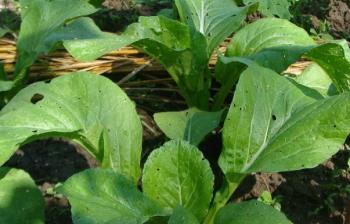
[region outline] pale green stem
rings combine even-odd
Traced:
[[[232,196],[235,191],[238,187],[243,179],[244,179],[246,175],[242,174],[234,174],[236,175],[232,175],[227,179],[225,179],[225,183],[224,184],[218,192],[216,192],[215,197],[213,203],[203,224],[214,224],[215,217],[217,213],[221,208],[225,206]]]

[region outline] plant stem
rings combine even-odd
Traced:
[[[203,224],[214,224],[214,220],[217,213],[221,208],[225,206],[230,199],[232,195],[245,177],[247,175],[243,174],[233,174],[235,175],[230,175],[229,178],[226,178],[224,184],[218,192],[216,192],[215,197],[213,203]]]

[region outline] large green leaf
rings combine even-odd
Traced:
[[[336,87],[339,92],[345,92],[350,91],[350,61],[348,61],[346,52],[344,50],[343,46],[339,44],[335,43],[327,43],[329,44],[324,44],[317,47],[306,53],[306,57],[312,60],[321,66],[327,73]]]
[[[180,206],[175,208],[173,213],[169,220],[168,224],[199,224],[198,220],[186,209]]]
[[[143,178],[143,189],[145,194],[156,201],[162,206],[175,209],[179,205],[187,209],[200,220],[204,218],[207,212],[210,202],[212,198],[214,177],[209,164],[204,158],[201,152],[195,147],[184,141],[176,141],[175,140],[167,143],[162,147],[152,152],[145,164]]]
[[[144,223],[152,217],[167,214],[165,210],[161,208],[155,203],[144,196],[137,188],[135,184],[122,175],[109,170],[95,169],[84,171],[69,178],[62,186],[57,189],[60,193],[64,194],[68,199],[72,207],[73,220],[74,224],[109,224],[113,223],[134,224],[140,224]]]
[[[282,213],[270,206],[258,201],[252,200],[253,201],[244,202],[237,204],[231,204],[226,206],[219,211],[215,219],[215,224],[270,224],[274,223],[279,224],[292,224],[292,222],[288,220],[286,216]]]
[[[17,224],[44,224],[44,200],[40,191],[36,186],[34,182],[31,178],[26,172],[19,170],[2,167],[0,167],[0,223]]]
[[[262,19],[246,26],[236,33],[230,44],[228,45],[225,57],[220,56],[216,67],[215,78],[224,85],[216,97],[216,107],[220,106],[233,86],[238,80],[240,75],[245,68],[247,64],[255,62],[261,65],[272,69],[279,73],[287,69],[289,65],[297,61],[310,47],[315,45],[313,39],[308,35],[306,31],[300,28],[286,20],[274,18],[265,18],[267,19]]]
[[[116,170],[136,181],[139,177],[142,135],[142,127],[134,105],[120,88],[106,78],[85,73],[77,73],[53,79],[50,83],[40,82],[31,85],[18,93],[0,112],[0,164],[4,163],[15,151],[19,146],[35,139],[51,136],[62,136],[79,142],[95,156],[104,166],[111,167]]]
[[[315,45],[315,43],[306,31],[290,22],[286,20],[274,18],[266,18],[257,21],[246,26],[235,34],[235,38],[232,39],[231,43],[227,46],[226,56],[250,56],[255,54],[259,52],[264,49],[269,48],[285,46],[306,46]]]
[[[244,0],[242,1],[246,4],[259,3],[259,5],[258,10],[264,15],[270,17],[277,16],[280,18],[286,19],[290,19],[292,16],[289,11],[289,9],[290,5],[291,5],[289,0]]]
[[[270,68],[278,73],[285,71],[291,64],[297,61],[303,56],[318,63],[327,74],[334,84],[339,92],[350,91],[350,63],[348,59],[349,49],[341,42],[336,42],[317,45],[314,42],[305,31],[286,20],[271,18],[266,18],[253,23],[245,27],[237,33],[229,46],[225,55],[220,57],[216,67],[216,77],[223,85],[216,97],[215,109],[220,107],[229,92],[237,81],[240,75],[247,65],[256,63],[264,67]]]
[[[158,126],[165,134],[168,138],[172,139],[176,139],[185,140],[189,142],[194,145],[198,145],[209,133],[219,126],[224,111],[213,112],[209,112],[201,111],[195,108],[192,108],[187,110],[178,112],[166,112],[158,113],[154,114],[154,119]]]
[[[350,103],[350,92],[324,99],[316,91],[303,86],[291,83],[288,79],[280,76],[271,70],[256,66],[250,66],[242,75],[240,80],[224,126],[223,135],[224,148],[220,158],[219,163],[225,174],[235,173],[268,172],[276,172],[294,170],[314,167],[327,159],[337,152],[350,132]]]
[[[39,54],[48,53],[54,46],[56,42],[49,41],[49,37],[64,25],[67,21],[84,15],[88,15],[95,12],[97,10],[91,5],[90,5],[88,0],[42,0],[20,0],[22,21],[19,36],[17,43],[17,51],[18,57],[15,74],[18,75],[23,76],[23,70],[31,66]],[[24,77],[20,77],[21,80]]]
[[[336,89],[327,73],[317,64],[313,63],[304,70],[302,74],[298,75],[295,79],[296,82],[303,85],[316,90],[321,94],[324,96],[327,96],[336,95],[337,93]]]
[[[238,7],[233,0],[175,0],[176,5],[179,12],[180,17],[182,21],[188,24],[206,37],[209,46],[208,51],[210,53],[228,36],[238,29],[246,17],[249,12],[255,8],[255,5],[244,7]]]

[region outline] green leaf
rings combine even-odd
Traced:
[[[160,148],[152,152],[145,164],[142,182],[145,195],[146,195],[156,201],[162,206],[173,209],[179,206],[179,205],[185,208],[195,216],[200,222],[204,218],[208,210],[212,198],[214,177],[207,160],[205,160],[201,152],[195,147],[184,141],[170,141]]]
[[[0,37],[2,37],[6,34],[10,32],[10,30],[6,28],[0,27]]]
[[[33,64],[39,54],[46,54],[53,48],[56,42],[49,41],[51,35],[55,33],[59,29],[68,21],[81,16],[88,15],[95,12],[97,10],[91,5],[90,5],[88,0],[55,0],[51,1],[47,0],[20,0],[22,21],[19,36],[17,43],[17,51],[18,59],[16,65],[15,75],[22,76],[17,79],[23,79],[23,71]]]
[[[305,56],[309,59],[312,60],[321,66],[327,73],[336,87],[339,92],[346,92],[350,91],[350,61],[347,60],[347,56],[344,50],[343,46],[336,43],[327,43],[329,44],[324,44],[312,49],[311,51],[307,52]]]
[[[336,95],[337,91],[330,78],[326,72],[317,64],[313,63],[304,70],[302,74],[298,75],[295,79],[296,82],[303,85],[316,90],[325,97],[328,96]]]
[[[227,48],[226,56],[250,56],[255,54],[259,52],[264,49],[269,48],[285,46],[309,46],[315,45],[315,43],[305,30],[286,20],[274,18],[266,18],[257,21],[246,26],[235,34],[235,38],[233,38],[231,42]]]
[[[291,4],[288,0],[243,0],[244,4],[260,3],[259,4],[258,11],[259,11],[264,15],[269,17],[278,16],[279,18],[286,19],[291,19],[292,16],[289,11],[289,6],[290,8]]]
[[[103,55],[108,52],[128,45],[134,42],[135,40],[131,38],[119,38],[114,34],[101,31],[96,25],[91,18],[84,17],[75,20],[62,27],[49,37],[50,42],[56,42],[62,40],[64,46],[71,55],[78,60],[83,61],[91,61]]]
[[[224,125],[223,136],[224,149],[220,157],[219,163],[225,174],[236,173],[269,172],[277,172],[295,170],[314,167],[327,159],[337,152],[350,132],[350,103],[350,93],[343,94],[323,99],[321,95],[311,89],[291,82],[287,79],[280,76],[271,70],[256,66],[250,66],[242,75],[237,87],[236,92]]]
[[[253,23],[245,27],[237,33],[228,47],[225,57],[221,56],[216,66],[216,79],[224,85],[215,97],[215,103],[214,108],[219,108],[224,101],[229,91],[232,90],[233,86],[237,81],[247,65],[256,63],[280,73],[284,71],[293,63],[294,63],[304,56],[320,65],[330,78],[339,92],[350,91],[350,62],[347,60],[349,52],[342,42],[336,43],[328,43],[317,46],[304,30],[285,20],[273,18],[266,18]]]
[[[173,213],[169,220],[168,224],[199,224],[199,223],[195,216],[194,216],[186,209],[180,206],[175,208]]]
[[[97,76],[87,73],[77,73],[53,79],[50,83],[40,82],[33,84],[19,92],[0,112],[0,165],[4,163],[15,151],[19,146],[35,139],[56,136],[60,136],[75,140],[84,146],[102,164],[108,164],[108,166],[132,179],[136,182],[140,174],[140,165],[142,134],[142,127],[134,105],[123,91],[111,81],[101,76]]]
[[[207,45],[204,36],[199,33],[191,33],[187,26],[177,21],[161,16],[155,17],[140,17],[139,22],[130,25],[122,35],[113,35],[102,33],[90,22],[84,20],[84,29],[88,29],[90,33],[95,35],[98,38],[91,38],[91,34],[86,38],[78,36],[79,41],[74,39],[65,41],[64,45],[72,55],[79,59],[85,61],[94,59],[108,52],[131,44],[145,52],[162,64],[179,86],[182,94],[190,106],[194,106],[207,108],[209,93],[208,89],[210,84],[208,66],[209,57],[207,53]],[[76,28],[82,25],[77,23]]]
[[[228,36],[239,28],[249,12],[253,10],[257,5],[252,5],[245,7],[238,7],[233,0],[175,0],[176,5],[181,19],[184,23],[188,24],[206,37],[209,46],[208,51],[209,54]]]
[[[8,80],[8,76],[5,70],[4,66],[0,61],[0,81],[4,81]],[[1,89],[0,91],[1,93]]]
[[[155,121],[160,129],[164,132],[167,137],[171,139],[176,139],[185,140],[194,145],[198,145],[208,134],[220,125],[221,119],[223,114],[223,110],[218,112],[209,112],[201,111],[195,108],[192,108],[187,110],[178,112],[168,112],[156,113],[154,116]]]
[[[137,188],[135,184],[122,175],[109,170],[97,169],[91,169],[77,174],[68,179],[63,185],[57,189],[59,193],[61,193],[67,197],[72,207],[73,224],[100,224],[115,223],[136,224],[140,224],[144,223],[152,217],[155,216],[166,214],[165,210],[161,208],[155,203],[144,196]]]
[[[251,200],[251,201],[239,203],[240,204],[230,204],[221,209],[218,213],[215,219],[215,224],[270,224],[274,223],[283,224],[292,224],[292,222],[288,220],[286,216],[282,213],[272,207],[261,202],[255,200]]]
[[[21,170],[12,169],[3,167],[0,167],[0,223],[23,224],[44,224],[44,200],[40,191],[36,186],[34,182],[29,175],[25,172]]]
[[[257,21],[246,26],[236,33],[234,37],[228,46],[224,57],[220,57],[216,67],[216,79],[227,86],[229,91],[232,88],[233,84],[238,80],[241,73],[246,67],[247,61],[253,61],[261,65],[272,69],[279,73],[287,69],[289,65],[296,62],[310,47],[315,45],[315,43],[305,30],[286,20],[274,18],[266,18]],[[239,57],[243,59],[238,59]]]
[[[13,81],[4,81],[0,80],[0,95],[1,93],[2,92],[7,91],[11,89],[12,89],[13,85]]]

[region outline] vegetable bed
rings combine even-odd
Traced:
[[[292,17],[287,9],[293,3],[285,1],[175,0],[173,12],[156,16],[142,16],[119,35],[102,31],[88,15],[95,13],[102,1],[76,0],[19,0],[21,25],[16,42],[5,38],[0,41],[0,168],[0,223],[72,223],[76,224],[127,223],[241,224],[248,223],[348,223],[350,186],[348,138],[350,131],[350,50],[346,40],[315,40],[304,30],[287,20]],[[245,23],[247,16],[258,11],[263,18],[249,24]],[[8,27],[0,26],[2,36],[11,31]],[[95,75],[113,73],[107,77]],[[115,72],[124,73],[115,77]]]

